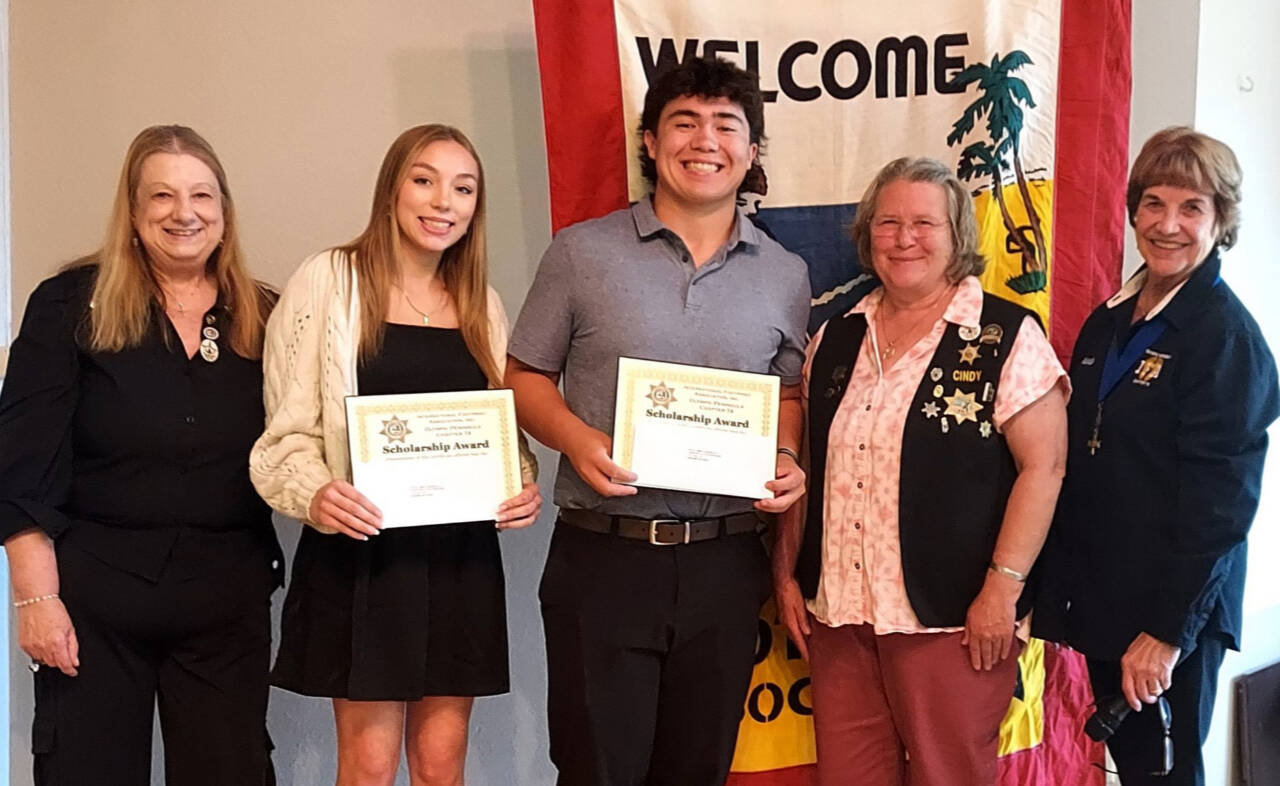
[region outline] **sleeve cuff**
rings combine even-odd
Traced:
[[[52,539],[57,540],[71,525],[71,519],[55,507],[33,500],[10,500],[0,503],[0,542],[25,530],[33,528],[40,528]]]

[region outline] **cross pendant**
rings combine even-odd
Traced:
[[[1101,442],[1096,429],[1094,433],[1086,443],[1086,445],[1089,449],[1090,455],[1095,455],[1097,451],[1101,446]]]

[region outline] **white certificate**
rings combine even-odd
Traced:
[[[516,495],[521,489],[517,424],[510,390],[484,390],[453,393],[431,393],[346,397],[346,407],[353,485],[382,511],[384,528],[489,520],[493,520],[500,502]]]
[[[763,484],[776,477],[777,420],[780,383],[776,376],[636,359],[619,358],[612,461],[638,475],[632,485],[761,499],[774,496]]]

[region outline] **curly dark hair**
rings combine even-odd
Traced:
[[[766,138],[764,132],[763,98],[759,86],[759,76],[745,70],[722,58],[699,58],[688,59],[678,65],[659,72],[647,91],[638,131],[641,142],[638,154],[642,174],[651,186],[656,184],[657,175],[655,162],[648,154],[642,139],[646,131],[656,134],[661,113],[668,103],[681,97],[692,96],[707,99],[723,98],[741,106],[748,124],[750,139],[762,151]]]

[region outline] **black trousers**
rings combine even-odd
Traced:
[[[1155,705],[1144,705],[1142,712],[1130,712],[1107,744],[1124,786],[1205,786],[1202,746],[1208,734],[1216,693],[1218,674],[1225,650],[1225,641],[1217,635],[1204,635],[1197,642],[1195,648],[1173,671],[1171,688],[1163,694],[1170,704],[1174,768],[1167,777],[1150,775],[1161,755],[1163,733],[1159,713]],[[1120,694],[1121,671],[1119,662],[1090,659],[1087,663],[1094,694],[1098,699]]]
[[[146,786],[150,784],[152,725],[158,701],[165,757],[165,782],[171,786],[257,786],[274,783],[265,724],[270,634],[271,555],[260,538],[245,533],[182,533],[157,583],[119,569],[73,546],[58,549],[61,592],[78,637],[81,667],[75,678],[45,666],[35,674],[35,715],[32,737],[36,786]]]
[[[752,670],[758,615],[771,586],[767,559],[758,535],[746,534],[665,548],[559,524],[553,536],[540,590],[548,663],[548,705],[551,757],[558,770],[560,786],[720,786],[727,777]]]

